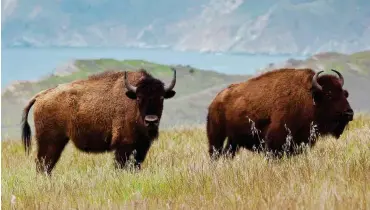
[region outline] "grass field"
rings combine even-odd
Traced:
[[[243,150],[232,160],[221,159],[216,163],[210,163],[207,151],[207,143],[204,127],[161,132],[159,140],[154,143],[140,172],[120,171],[113,169],[113,153],[94,155],[80,152],[70,143],[65,150],[50,179],[42,176],[36,176],[34,160],[35,156],[35,145],[33,145],[33,154],[26,156],[19,140],[2,142],[2,209],[31,209],[370,209],[370,117],[363,115],[359,115],[338,141],[329,137],[320,139],[319,143],[306,153],[292,158],[272,161],[268,161],[261,155]]]

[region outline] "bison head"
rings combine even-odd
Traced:
[[[348,122],[353,120],[354,113],[347,99],[349,95],[347,90],[343,89],[344,79],[341,73],[337,71],[332,69],[338,76],[328,75],[318,76],[324,71],[319,71],[313,76],[312,83],[312,89],[311,89],[315,106],[316,106],[317,116],[320,119],[317,119],[321,125],[322,129],[338,138],[339,138]]]
[[[138,106],[141,117],[145,126],[149,129],[154,131],[158,129],[159,123],[162,113],[163,107],[163,103],[164,99],[168,99],[173,97],[176,93],[173,89],[176,83],[176,70],[173,68],[171,68],[174,74],[173,78],[169,86],[165,86],[161,81],[150,76],[150,75],[139,81],[136,87],[129,83],[127,77],[127,72],[125,72],[125,87],[127,88],[126,95],[129,98],[137,101]]]

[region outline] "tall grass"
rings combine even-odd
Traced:
[[[162,132],[159,139],[155,142],[149,153],[140,172],[115,170],[113,164],[113,154],[88,154],[80,152],[70,142],[65,150],[51,177],[37,176],[35,169],[35,145],[32,155],[26,156],[19,140],[2,142],[2,209],[31,209],[370,209],[370,119],[365,116],[358,116],[338,141],[331,137],[321,138],[316,146],[304,154],[289,158],[271,161],[266,159],[263,155],[243,150],[238,153],[233,160],[223,159],[211,164],[207,151],[207,140],[204,128],[180,129]]]

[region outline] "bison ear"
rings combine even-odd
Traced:
[[[172,98],[176,93],[174,90],[168,90],[170,91],[166,91],[164,97],[166,99]]]
[[[132,99],[136,99],[137,97],[135,92],[131,91],[126,91],[126,93],[125,93],[128,98]]]

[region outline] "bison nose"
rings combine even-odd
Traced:
[[[344,114],[348,119],[348,120],[352,121],[353,119],[354,113],[352,109],[351,108],[347,110],[344,112]]]
[[[159,118],[155,115],[148,115],[144,117],[145,124],[146,126],[153,125],[158,126]]]

